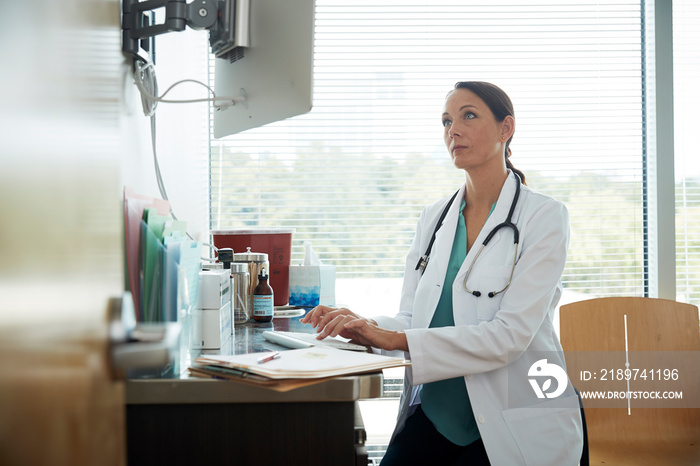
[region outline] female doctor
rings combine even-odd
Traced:
[[[399,313],[394,317],[364,318],[347,309],[318,306],[301,320],[317,328],[320,338],[339,335],[385,351],[402,350],[410,360],[396,427],[382,465],[437,464],[441,465],[554,466],[578,465],[582,450],[582,427],[578,399],[566,376],[563,353],[551,320],[562,291],[560,280],[565,264],[568,245],[568,213],[563,204],[523,185],[525,177],[509,163],[510,145],[516,125],[511,101],[500,88],[485,82],[459,82],[446,98],[442,120],[446,147],[455,166],[466,173],[466,182],[453,199],[446,198],[425,208],[420,217],[415,237],[407,258]]]

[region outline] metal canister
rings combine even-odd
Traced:
[[[258,283],[258,275],[263,267],[267,270],[269,270],[269,265],[268,254],[264,253],[251,252],[251,248],[247,246],[247,251],[243,253],[233,253],[233,261],[231,264],[231,268],[236,263],[243,263],[248,266],[249,282],[247,297],[248,295],[248,304],[247,308],[249,318],[252,307],[250,300],[253,294],[253,292]]]
[[[249,291],[250,285],[249,264],[241,262],[233,262],[230,267],[231,271],[232,298],[233,314],[234,324],[246,323],[250,318],[249,304],[250,300],[250,295]]]

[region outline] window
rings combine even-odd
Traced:
[[[528,176],[528,184],[565,202],[571,215],[571,246],[563,283],[570,297],[580,293],[595,295],[643,295],[644,289],[642,176],[643,172],[642,12],[639,0],[561,2],[541,0],[534,6],[518,1],[464,2],[357,1],[317,0],[314,108],[309,114],[211,142],[211,219],[213,229],[248,226],[294,226],[293,263],[302,261],[304,240],[311,240],[321,258],[338,266],[338,300],[358,302],[357,291],[344,296],[345,284],[355,291],[360,285],[372,299],[388,294],[396,302],[405,259],[420,211],[426,204],[454,192],[463,182],[463,174],[452,168],[442,142],[440,116],[445,94],[459,80],[486,80],[501,86],[514,100],[517,124],[512,162]]]
[[[675,0],[673,3],[674,41],[674,105],[676,204],[676,273],[678,301],[700,304],[700,159],[697,154],[695,132],[700,122],[700,117],[697,110],[700,106],[700,91],[697,85],[698,75],[700,75],[700,50],[697,45],[700,41],[700,32],[697,26],[700,20],[700,4],[691,0]]]

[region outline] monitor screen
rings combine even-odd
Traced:
[[[217,97],[228,97],[245,96],[245,102],[214,111],[214,138],[222,137],[308,112],[312,106],[312,87],[315,5],[314,0],[249,0],[249,46],[236,48],[228,52],[225,57],[215,59],[215,90]]]

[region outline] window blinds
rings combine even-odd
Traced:
[[[697,26],[700,22],[700,4],[693,0],[675,0],[673,4],[674,42],[674,105],[676,196],[676,261],[677,295],[679,301],[700,305],[700,159],[697,154],[696,135],[700,120],[697,110],[700,106],[700,90],[697,85],[698,77],[700,73],[700,50],[697,45],[700,41],[700,31]]]
[[[641,295],[643,291],[643,239],[642,220],[643,129],[641,9],[639,0],[595,1],[442,1],[432,2],[371,0],[361,1],[317,0],[313,110],[308,114],[211,142],[211,220],[213,229],[253,226],[295,227],[292,263],[302,261],[304,240],[311,240],[322,258],[337,265],[338,277],[400,277],[419,213],[425,205],[454,192],[464,181],[464,175],[452,166],[442,141],[440,118],[445,95],[458,80],[483,80],[495,83],[508,93],[515,104],[516,130],[512,145],[514,165],[526,173],[529,186],[566,202],[571,218],[571,245],[563,283],[568,290],[601,295]]]

